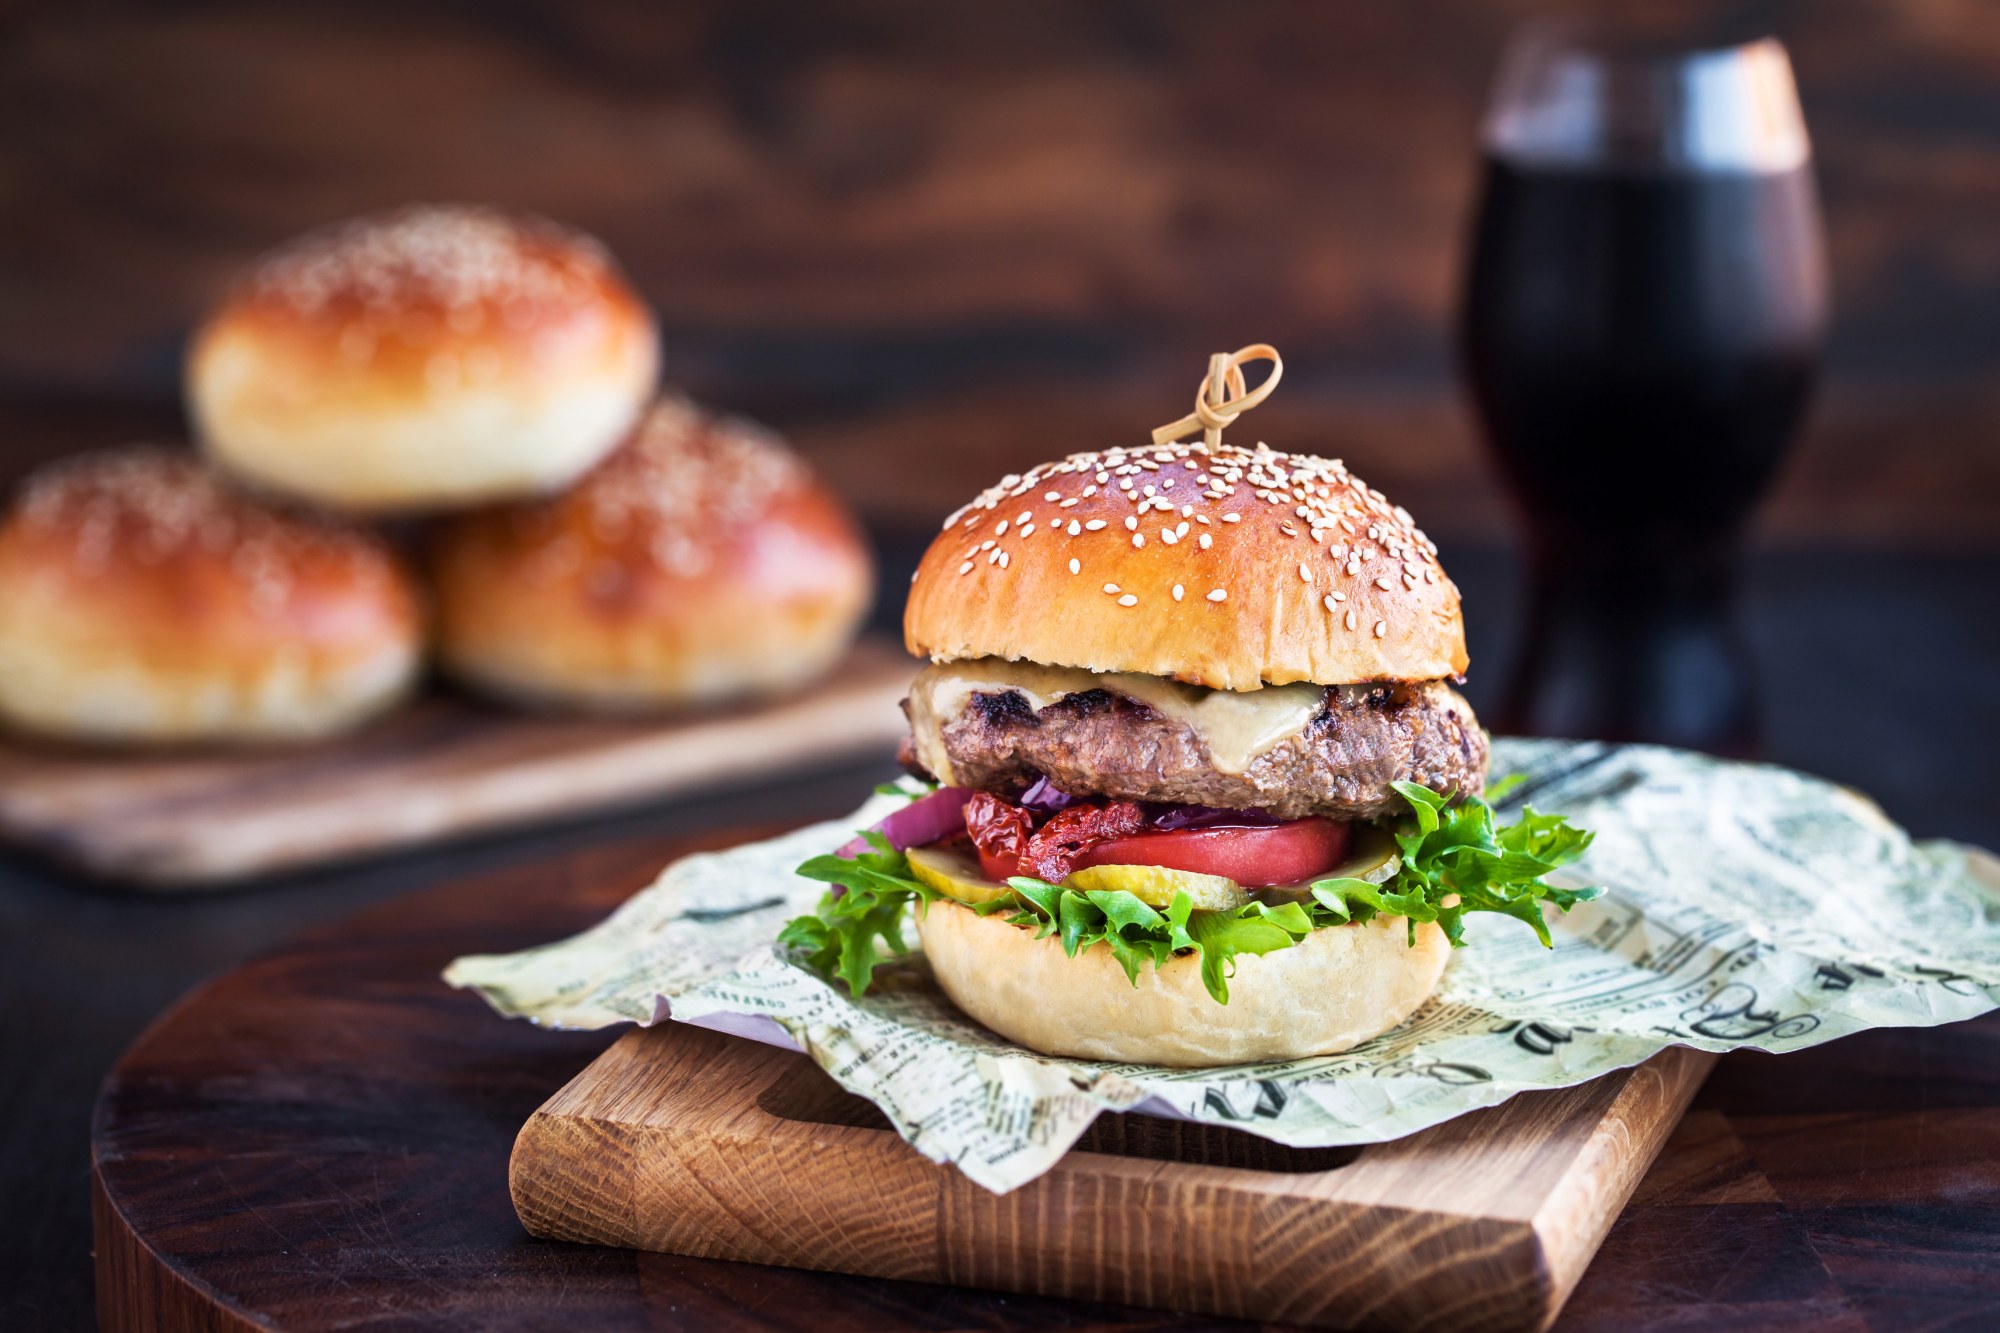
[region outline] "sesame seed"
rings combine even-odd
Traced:
[[[1032,511],[1024,511],[1014,520],[1018,523],[1028,523],[1032,518]]]
[[[1375,579],[1374,584],[1376,587],[1384,591],[1393,591],[1394,585],[1388,577],[1383,576]]]
[[[1060,492],[1051,490],[1045,493],[1043,497],[1046,502],[1054,503],[1061,499]]]
[[[1198,545],[1200,549],[1205,550],[1210,549],[1213,543],[1212,535],[1206,533],[1201,533],[1198,539]]]
[[[1103,593],[1110,595],[1117,595],[1120,591],[1120,587],[1115,583],[1109,583],[1103,584]]]
[[[966,560],[960,565],[958,573],[961,575],[969,574],[974,567],[974,562],[970,560]]]
[[[1000,520],[996,526],[994,531],[996,536],[1004,536],[1008,530],[1009,524],[1007,520]]]
[[[1065,532],[1072,537],[1079,535],[1081,531],[1081,524],[1075,520],[1071,520],[1065,529]]]
[[[1350,607],[1346,613],[1343,623],[1345,628],[1350,631],[1356,630],[1358,622],[1358,617],[1355,609]]]
[[[979,550],[984,551],[990,551],[996,546],[996,542],[991,539],[983,541],[980,545]]]
[[[1172,596],[1174,601],[1178,602],[1182,600],[1184,595],[1184,586],[1177,583],[1171,588]]]
[[[1206,595],[1206,599],[1211,602],[1219,603],[1225,600],[1227,596],[1226,590],[1221,588],[1217,588],[1212,590]]]
[[[1311,575],[1308,566],[1302,562],[1298,566],[1298,572],[1302,581],[1311,582]]]
[[[1136,516],[1127,516],[1124,521],[1124,526],[1129,530],[1136,531],[1138,524],[1138,520]]]
[[[1010,562],[1010,557],[1007,552],[1003,551],[999,553],[999,566],[1003,569],[1007,568]]]
[[[1143,548],[1145,541],[1144,535],[1136,532],[1132,534],[1132,544],[1135,549]]]
[[[1236,523],[1240,521],[1241,515],[1239,512],[1230,512],[1222,515],[1222,521],[1226,523]]]
[[[1096,531],[1101,530],[1107,526],[1107,521],[1102,519],[1094,519],[1087,522],[1083,525],[1086,530],[1091,531]]]
[[[1129,607],[1136,605],[1138,601],[1136,594],[1126,593],[1119,597],[1117,601],[1120,606]]]
[[[1080,573],[1080,560],[1073,558],[1068,563],[1069,572],[1073,575]]]
[[[1334,612],[1336,608],[1336,599],[1331,595],[1327,595],[1322,599],[1325,609],[1330,613]]]
[[[1079,501],[1074,497],[1061,501],[1058,507],[1065,509],[1074,508]]]
[[[987,562],[989,566],[993,565],[1000,561],[1005,555],[1004,551],[995,550],[988,554]]]
[[[1375,622],[1373,629],[1374,636],[1379,639],[1385,637],[1386,633],[1386,621],[1379,620]]]
[[[1025,538],[1032,535],[1035,530],[1035,525],[1030,523],[1020,527],[1018,535]]]
[[[1162,541],[1169,545],[1175,544],[1179,537],[1173,528],[1162,528],[1160,535]]]

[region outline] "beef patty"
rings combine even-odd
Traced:
[[[1206,744],[1188,725],[1164,716],[1146,704],[1100,688],[1067,695],[1036,712],[1022,693],[1010,690],[971,694],[956,715],[940,720],[940,742],[958,784],[999,791],[1022,787],[1041,774],[1070,794],[1267,810],[1285,819],[1319,815],[1345,820],[1372,820],[1408,809],[1389,783],[1406,780],[1440,791],[1484,791],[1488,742],[1465,700],[1442,681],[1328,688],[1322,709],[1302,731],[1259,755],[1238,775],[1215,769]],[[908,740],[901,751],[905,765],[921,773]]]

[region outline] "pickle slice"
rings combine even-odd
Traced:
[[[1170,906],[1177,893],[1186,892],[1196,909],[1224,910],[1240,906],[1249,901],[1249,895],[1233,880],[1226,877],[1154,866],[1118,864],[1089,867],[1073,871],[1064,884],[1079,890],[1127,891],[1151,907],[1164,908]]]
[[[967,905],[978,906],[1015,896],[1010,888],[984,878],[975,855],[954,849],[934,847],[916,847],[905,852],[912,874],[920,883]]]

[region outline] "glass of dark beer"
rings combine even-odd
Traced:
[[[1495,720],[1510,732],[1674,743],[1730,755],[1754,752],[1758,730],[1751,671],[1734,613],[1745,523],[1793,438],[1810,391],[1828,311],[1822,245],[1809,148],[1787,57],[1774,39],[1703,50],[1625,43],[1603,32],[1561,23],[1526,29],[1508,50],[1484,126],[1484,177],[1461,316],[1462,348],[1478,413],[1507,483],[1529,521],[1532,588],[1523,642]]]

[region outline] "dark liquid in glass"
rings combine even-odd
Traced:
[[[1815,196],[1805,167],[1780,173],[1603,171],[1488,159],[1462,329],[1474,396],[1507,481],[1530,520],[1534,586],[1524,649],[1496,720],[1504,731],[1655,741],[1739,754],[1755,748],[1755,716],[1746,660],[1733,626],[1734,574],[1744,523],[1792,439],[1813,378],[1825,313]]]

